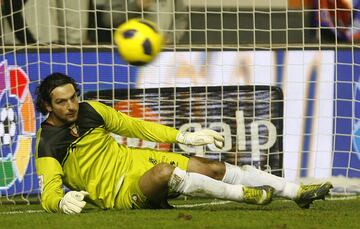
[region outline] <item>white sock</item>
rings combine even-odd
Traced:
[[[200,197],[212,197],[220,199],[230,200],[234,201],[241,202],[243,198],[243,185],[237,184],[238,185],[229,184],[216,180],[204,175],[197,173],[190,173],[176,167],[169,181],[169,188],[184,195]]]
[[[275,189],[274,192],[275,195],[290,199],[294,199],[296,196],[300,186],[298,184],[287,182],[284,178],[273,175],[248,165],[246,165],[239,167],[225,162],[226,169],[225,174],[222,180],[223,182],[231,184],[241,184],[245,186],[250,186],[252,187],[266,185],[272,186]]]

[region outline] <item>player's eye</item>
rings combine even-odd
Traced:
[[[59,100],[55,102],[57,103],[55,104],[61,105],[65,105],[66,104],[66,100]]]
[[[72,101],[75,101],[77,99],[77,95],[75,93],[71,98]]]

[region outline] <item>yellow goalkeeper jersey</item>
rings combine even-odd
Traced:
[[[118,190],[119,180],[129,168],[128,160],[133,160],[128,155],[129,148],[116,142],[110,133],[114,133],[122,136],[133,137],[154,142],[175,143],[178,132],[177,129],[150,122],[145,121],[130,117],[123,113],[117,111],[110,107],[99,102],[91,101],[79,103],[78,119],[75,123],[58,127],[53,126],[45,122],[41,124],[37,134],[36,151],[36,157],[35,161],[37,174],[39,178],[41,190],[41,202],[44,209],[49,212],[57,212],[59,202],[64,195],[62,184],[72,190],[85,190],[90,193],[89,200],[98,206],[105,209],[113,207],[116,194],[113,190]]]

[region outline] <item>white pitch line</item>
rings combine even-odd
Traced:
[[[354,195],[350,196],[340,196],[330,197],[325,200],[350,200],[360,198],[358,195]]]
[[[21,211],[16,211],[4,212],[0,212],[0,215],[7,215],[16,214],[20,214],[35,213],[42,213],[46,211],[42,210],[25,210],[23,211],[19,210]]]
[[[233,202],[231,201],[214,201],[212,202],[203,203],[195,204],[189,204],[179,205],[175,205],[176,208],[189,208],[203,206],[221,205],[227,204]]]

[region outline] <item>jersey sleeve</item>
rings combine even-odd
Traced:
[[[108,106],[99,102],[91,101],[87,101],[102,117],[104,121],[106,129],[114,133],[122,136],[131,137],[135,137],[144,140],[155,142],[172,143],[176,142],[176,137],[178,133],[177,129],[160,124],[152,122],[146,121],[131,117]]]
[[[42,193],[41,194],[41,204],[44,209],[48,212],[58,212],[58,205],[64,194],[62,187],[62,180],[61,178],[63,174],[62,169],[58,161],[51,157],[42,157],[35,160],[37,173],[40,183]]]
[[[55,158],[49,157],[38,157],[38,152],[36,152],[36,157],[35,161],[36,171],[38,176],[41,193],[41,204],[45,211],[50,212],[59,212],[58,206],[59,202],[62,198],[64,196],[64,192],[62,186],[62,181],[63,171],[61,166],[59,162]]]

